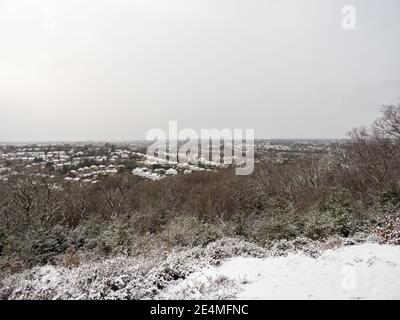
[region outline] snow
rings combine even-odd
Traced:
[[[158,246],[154,251],[149,251],[143,256],[130,257],[122,256],[104,260],[87,262],[77,267],[70,268],[50,265],[40,266],[0,279],[0,299],[149,299],[157,299],[169,283],[176,283],[203,267],[217,264],[230,257],[241,256],[264,257],[269,255],[265,249],[238,239],[230,238],[224,238],[208,244],[206,248],[198,247],[188,249],[178,248],[171,251],[166,251]],[[215,292],[214,283],[210,283],[209,289],[204,294]],[[223,280],[217,282],[218,285],[224,284],[229,287],[230,280]]]
[[[323,243],[300,239],[275,243],[269,250],[236,238],[223,238],[204,247],[186,248],[176,248],[171,251],[158,248],[143,256],[131,257],[123,256],[97,261],[90,261],[73,268],[49,265],[40,266],[0,279],[0,299],[400,299],[400,246],[370,242],[360,242],[356,239]]]
[[[367,243],[357,245],[327,250],[316,258],[300,253],[290,253],[286,256],[262,258],[236,257],[225,261],[221,266],[204,268],[200,271],[194,273],[184,280],[169,289],[169,296],[175,296],[184,291],[187,298],[197,298],[199,293],[192,288],[209,286],[211,279],[231,279],[240,287],[233,296],[238,299],[400,299],[400,247],[396,246]],[[224,294],[219,286],[215,292],[208,293],[210,298],[214,298]],[[191,297],[187,293],[193,292]],[[231,292],[227,297],[232,296]]]
[[[147,168],[142,168],[138,167],[138,168],[133,169],[132,174],[140,177],[148,179],[154,181],[160,180],[161,178],[160,174],[154,173],[149,169]]]
[[[172,168],[171,168],[165,171],[166,176],[167,175],[177,175],[177,170],[176,170]]]

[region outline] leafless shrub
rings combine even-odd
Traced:
[[[381,242],[384,243],[392,244],[396,245],[400,245],[400,217],[398,216],[389,216],[382,220],[381,226],[377,227],[376,230],[377,235],[382,239]]]

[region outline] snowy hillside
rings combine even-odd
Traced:
[[[238,257],[230,259],[218,267],[205,268],[198,272],[191,274],[190,277],[170,288],[166,296],[182,298],[186,295],[195,298],[204,298],[197,288],[204,287],[211,283],[219,282],[223,284],[229,283],[230,285],[214,286],[214,291],[208,292],[210,298],[227,295],[240,299],[400,299],[400,247],[367,243],[328,250],[318,257],[314,258],[301,253],[292,253],[286,256],[277,257],[259,258]]]
[[[400,299],[400,246],[336,239],[333,243],[314,242],[302,239],[277,242],[268,250],[238,239],[224,238],[206,246],[161,253],[146,257],[122,257],[84,264],[71,268],[50,265],[33,268],[24,272],[10,276],[0,281],[0,299],[373,299]]]

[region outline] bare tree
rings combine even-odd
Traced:
[[[400,139],[400,104],[396,105],[387,105],[383,106],[381,113],[381,117],[376,120],[373,126],[373,130],[375,134],[386,138],[395,139]]]

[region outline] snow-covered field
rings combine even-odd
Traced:
[[[231,296],[238,299],[400,299],[400,246],[395,246],[367,243],[328,250],[316,258],[300,253],[291,253],[286,256],[262,258],[237,257],[229,259],[220,266],[205,268],[192,274],[184,280],[169,288],[168,296],[203,298],[198,288],[207,287],[211,283],[220,282],[221,286],[214,286],[214,291],[209,290],[208,294],[213,298],[220,296]]]
[[[70,269],[65,267],[48,265],[31,269],[0,280],[0,299],[400,299],[400,246],[382,245],[377,243],[340,240],[334,244],[314,242],[309,240],[299,239],[292,242],[278,242],[268,249],[262,248],[238,239],[224,238],[210,244],[206,248],[177,249],[172,252],[163,253],[159,252],[153,256],[137,258],[131,257],[120,257],[85,264]]]

